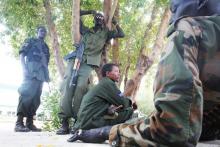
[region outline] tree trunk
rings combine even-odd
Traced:
[[[51,37],[52,46],[54,54],[55,62],[58,69],[59,75],[60,73],[60,75],[62,79],[64,75],[64,64],[62,59],[60,55],[60,47],[58,39],[58,37],[55,25],[53,21],[52,22],[52,18],[50,2],[49,0],[44,0],[43,3],[44,3],[44,7],[46,11],[46,21],[49,29],[50,39]]]
[[[103,6],[103,10],[104,14],[105,24],[108,24],[109,19],[111,11],[112,4],[112,0],[104,0]]]
[[[81,38],[80,33],[80,21],[79,23],[80,19],[80,0],[73,0],[72,3],[73,1],[72,14],[72,28],[71,26],[72,30],[72,40],[74,44],[78,44],[79,43]]]
[[[161,24],[160,24],[155,42],[154,46],[153,47],[151,55],[149,57],[143,54],[143,50],[141,50],[140,58],[138,62],[138,64],[132,79],[130,79],[126,85],[125,92],[123,93],[127,96],[132,96],[132,98],[135,102],[135,97],[138,89],[140,85],[141,80],[148,70],[151,67],[156,56],[154,55],[157,55],[161,53],[161,46],[162,48],[164,43],[163,39],[167,30],[168,23],[171,15],[168,8],[166,8],[165,11],[161,20]]]
[[[113,63],[120,65],[119,64],[119,39],[117,38],[113,40],[112,51]],[[115,13],[115,15],[114,15],[116,18],[119,18],[119,5],[118,3]],[[118,19],[116,20],[119,21]]]
[[[111,25],[111,21],[114,13],[115,13],[115,9],[117,5],[118,1],[119,0],[114,0],[113,6],[112,4],[112,0],[104,0],[103,6],[103,10],[104,14],[105,23],[110,30],[111,28],[111,26],[107,24],[110,23]],[[100,80],[102,76],[101,77],[100,71],[102,66],[108,62],[108,58],[107,57],[108,51],[110,47],[110,43],[108,42],[106,42],[103,48],[102,55],[101,63],[100,64],[100,68],[98,68],[95,70],[99,80]]]

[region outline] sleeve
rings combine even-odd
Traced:
[[[111,104],[116,105],[116,106],[123,105],[124,107],[128,107],[131,106],[131,100],[123,96],[123,95],[116,85],[113,81],[108,82],[104,82],[104,83],[100,85],[100,93],[99,97],[106,100],[107,101]]]
[[[23,53],[26,54],[30,48],[31,46],[31,39],[26,39],[22,45],[19,51],[19,54]]]
[[[118,34],[117,30],[115,29],[110,31],[109,29],[108,34],[108,40],[113,39],[111,38],[116,38]]]
[[[50,53],[48,45],[45,43],[47,50],[46,56],[47,58],[47,64],[49,64],[50,57]]]

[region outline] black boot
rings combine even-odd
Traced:
[[[16,133],[17,132],[28,132],[31,130],[29,129],[25,126],[24,125],[23,120],[23,116],[22,115],[18,115],[17,118],[16,124],[14,129]]]
[[[73,136],[66,141],[70,142],[74,142],[78,140],[80,140],[87,143],[102,143],[106,141],[107,139],[108,141],[110,130],[113,127],[111,126],[105,126],[107,127],[95,128],[97,129],[83,130],[79,130],[74,134],[73,135]]]
[[[26,123],[26,127],[30,129],[31,131],[36,132],[41,132],[41,129],[36,127],[33,123],[33,116],[31,117],[27,117]]]
[[[61,127],[57,130],[56,134],[58,135],[62,135],[69,134],[69,126],[68,119],[66,118],[64,119],[62,119],[61,123]]]

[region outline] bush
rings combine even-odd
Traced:
[[[52,131],[56,130],[59,126],[60,125],[59,120],[58,114],[59,110],[59,104],[60,94],[58,90],[52,90],[51,92],[44,95],[43,98],[43,110],[44,122],[43,129],[48,131]]]

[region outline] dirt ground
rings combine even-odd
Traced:
[[[53,132],[32,132],[22,133],[14,132],[14,124],[15,120],[0,120],[0,146],[3,147],[106,147],[110,146],[107,143],[103,144],[91,144],[79,142],[74,143],[70,143],[66,141],[71,135],[57,135]],[[200,143],[196,146],[198,147],[220,147],[220,139],[216,141],[208,142],[204,143]],[[38,123],[38,127],[39,125],[41,123]]]

